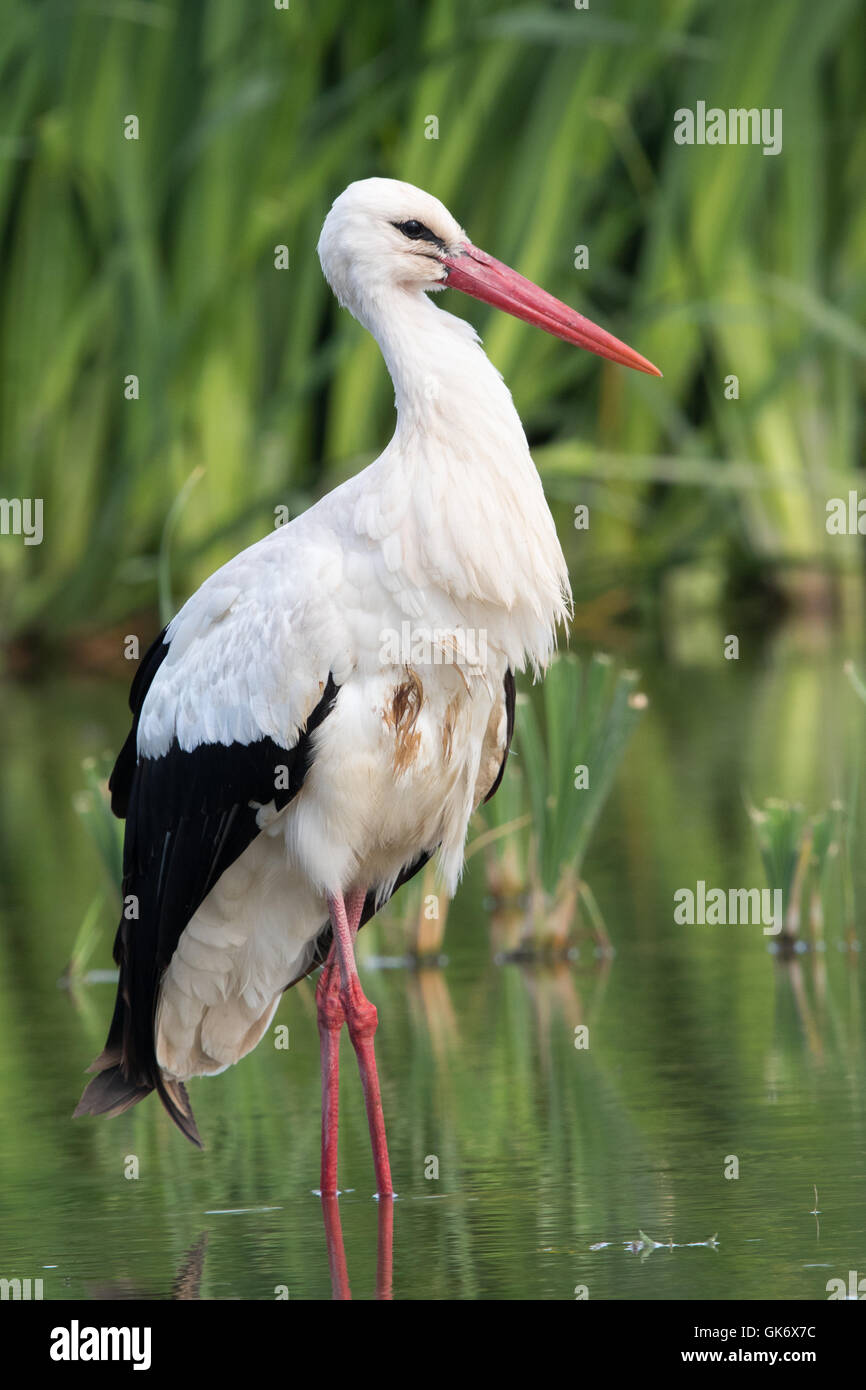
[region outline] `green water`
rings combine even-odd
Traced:
[[[827,1279],[866,1269],[866,1132],[861,962],[838,920],[825,924],[826,947],[780,961],[758,927],[686,927],[673,924],[673,891],[697,883],[750,887],[764,882],[743,798],[798,797],[813,811],[850,794],[861,756],[864,716],[840,670],[843,654],[818,633],[800,630],[766,642],[739,664],[716,661],[717,644],[685,643],[665,657],[634,650],[651,700],[585,865],[617,953],[606,961],[583,939],[577,959],[559,966],[505,963],[495,957],[480,861],[474,858],[447,925],[445,968],[416,971],[380,963],[400,952],[395,924],[364,929],[361,976],[380,1013],[378,1055],[394,1176],[393,1295],[405,1299],[571,1299],[582,1285],[591,1299],[824,1298]],[[99,861],[72,807],[83,757],[117,745],[125,730],[124,691],[113,683],[69,679],[47,685],[9,685],[3,690],[0,973],[0,1277],[43,1278],[45,1298],[203,1297],[229,1299],[328,1298],[331,1286],[318,1178],[318,1047],[312,989],[307,982],[285,997],[276,1019],[290,1028],[288,1051],[266,1041],[235,1070],[189,1087],[207,1150],[189,1147],[151,1100],[116,1121],[70,1121],[86,1065],[101,1046],[115,995],[112,983],[90,983],[74,993],[57,985],[81,921],[103,884]],[[344,1041],[341,1139],[342,1233],[353,1297],[376,1296],[378,1212],[355,1059]],[[103,935],[91,967],[109,968],[113,910],[105,903]],[[674,1248],[635,1250],[640,1231]],[[589,1026],[589,1048],[573,1046],[579,1024]],[[734,1155],[740,1177],[724,1177]],[[132,1155],[140,1176],[124,1177]]]

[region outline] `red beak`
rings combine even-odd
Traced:
[[[565,341],[584,348],[615,362],[655,376],[663,375],[658,368],[618,339],[546,292],[507,266],[468,242],[463,242],[455,254],[440,258],[448,271],[446,284],[505,311]]]

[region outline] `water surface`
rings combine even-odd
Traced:
[[[864,717],[841,673],[842,652],[795,633],[765,647],[751,664],[660,660],[637,652],[651,699],[585,866],[615,946],[614,959],[600,958],[587,937],[568,963],[503,963],[492,944],[480,855],[473,860],[449,920],[442,969],[385,968],[374,959],[400,954],[400,928],[393,922],[364,930],[362,977],[380,1012],[378,1051],[394,1175],[393,1296],[405,1299],[571,1299],[584,1288],[592,1299],[824,1298],[827,1279],[866,1269],[866,1175],[861,964],[840,920],[826,923],[825,947],[782,960],[758,927],[681,927],[673,922],[673,892],[702,878],[721,887],[764,884],[743,797],[794,796],[816,811],[850,792]],[[98,858],[72,806],[84,757],[117,745],[125,731],[124,691],[112,683],[69,679],[44,685],[9,685],[4,692],[0,944],[0,1276],[44,1279],[45,1298],[149,1298],[320,1299],[332,1293],[318,1182],[318,1046],[310,983],[287,994],[275,1019],[290,1029],[288,1051],[265,1042],[238,1069],[189,1087],[207,1151],[194,1152],[151,1100],[118,1120],[71,1122],[86,1065],[102,1045],[115,993],[110,981],[71,991],[58,985],[79,924],[104,884]],[[340,1219],[352,1296],[375,1297],[379,1211],[353,1054],[343,1042]],[[113,909],[107,897],[94,967],[109,968]],[[589,1026],[589,1049],[573,1046],[579,1024]],[[669,1248],[640,1245],[640,1232]],[[724,1177],[734,1157],[740,1177]]]

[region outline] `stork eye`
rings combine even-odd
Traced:
[[[444,241],[433,232],[424,224],[414,218],[405,221],[392,223],[398,230],[410,240],[425,240],[442,249],[445,245]]]

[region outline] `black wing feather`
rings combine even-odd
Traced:
[[[203,744],[187,753],[175,741],[161,758],[137,756],[137,731],[145,696],[168,650],[162,633],[144,656],[131,688],[132,729],[118,757],[109,782],[114,812],[127,820],[123,861],[123,913],[115,939],[114,956],[120,971],[117,999],[106,1047],[90,1069],[99,1073],[86,1089],[75,1113],[120,1113],[156,1088],[172,1119],[194,1143],[201,1143],[183,1085],[162,1075],[155,1055],[155,1016],[161,979],[185,927],[219,878],[259,834],[256,805],[275,803],[280,810],[300,791],[311,761],[311,735],[331,710],[339,693],[331,675],[295,746],[287,749],[268,737],[247,745]]]
[[[484,804],[496,793],[502,781],[513,738],[515,719],[516,691],[513,672],[508,668],[505,675],[504,684],[507,724],[505,746],[501,763],[495,780],[484,798]]]
[[[129,707],[133,714],[132,727],[116,760],[109,782],[112,812],[119,818],[125,819],[137,761],[137,739],[140,716],[145,697],[157,671],[168,653],[169,645],[165,641],[166,628],[163,628],[142,659],[131,684],[129,699]]]

